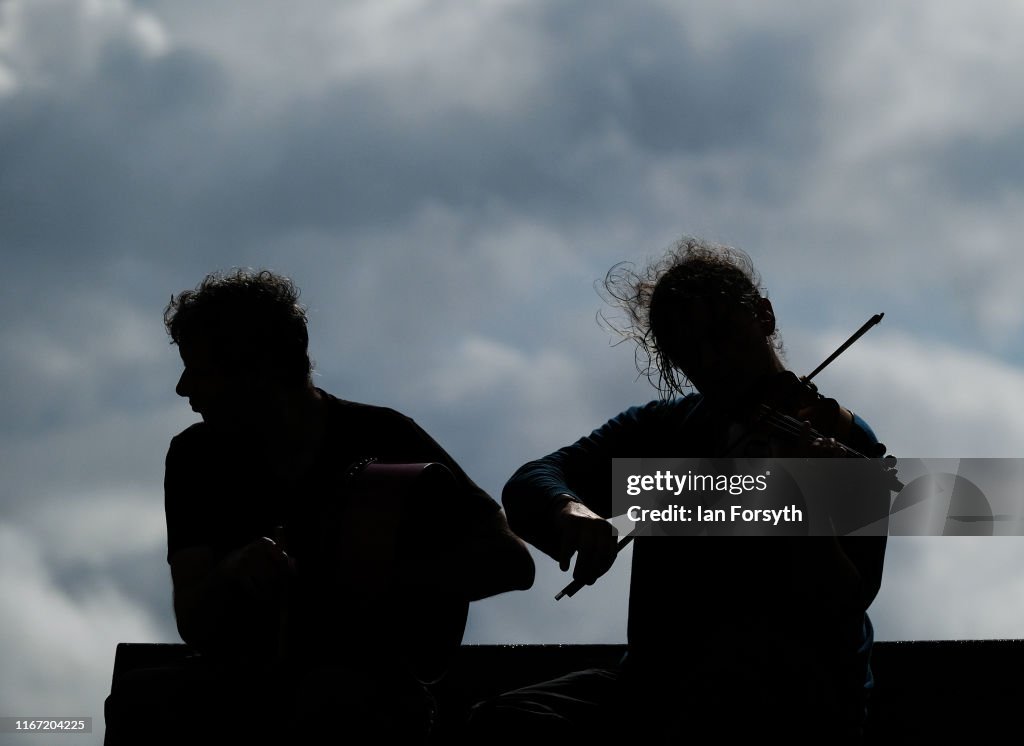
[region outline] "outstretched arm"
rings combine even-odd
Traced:
[[[647,456],[655,455],[651,449],[666,447],[661,438],[667,410],[675,405],[653,402],[643,407],[630,408],[576,443],[520,467],[505,486],[503,500],[513,530],[557,561],[563,571],[567,571],[575,554],[574,579],[590,584],[612,567],[616,554],[616,538],[613,528],[605,519],[612,516],[612,459],[616,457]]]

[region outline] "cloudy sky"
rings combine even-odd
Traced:
[[[309,308],[318,385],[345,398],[393,406],[416,418],[495,496],[518,464],[570,442],[627,406],[654,397],[627,349],[594,321],[602,303],[593,286],[614,262],[653,259],[683,233],[748,249],[759,266],[777,311],[792,369],[806,373],[874,312],[886,319],[817,380],[821,388],[868,419],[893,453],[909,458],[1024,455],[1023,260],[1016,243],[1024,230],[1023,8],[1016,2],[623,2],[453,1],[0,0],[0,248],[4,266],[0,337],[0,716],[93,716],[99,733],[116,641],[174,641],[160,484],[167,441],[195,418],[173,391],[181,363],[162,330],[161,312],[171,293],[193,286],[210,270],[241,266],[270,267],[293,276]],[[884,587],[871,612],[880,639],[1019,637],[1024,633],[1024,548],[1016,538],[891,540]],[[543,556],[534,590],[475,605],[466,639],[476,642],[622,641],[628,554],[601,584],[557,605],[551,597],[565,581]]]

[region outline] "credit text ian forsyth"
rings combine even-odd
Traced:
[[[659,507],[647,507],[635,504],[628,507],[625,514],[631,522],[725,523],[759,523],[777,526],[781,523],[803,523],[804,513],[796,504],[768,507],[748,507],[743,502],[720,505],[724,496],[746,496],[764,492],[769,488],[770,469],[758,474],[727,474],[695,473],[691,470],[679,474],[665,468],[649,473],[633,473],[626,476],[626,494],[632,497],[653,493],[678,497],[698,493],[710,496],[712,504],[663,504]]]

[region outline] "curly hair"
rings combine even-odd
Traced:
[[[267,270],[235,269],[227,273],[215,272],[207,275],[195,289],[184,291],[172,297],[163,314],[165,327],[173,344],[187,344],[197,338],[211,342],[221,362],[234,369],[257,369],[267,371],[285,385],[305,385],[310,379],[312,364],[308,354],[307,310],[298,302],[300,292],[291,279]]]
[[[715,297],[729,300],[756,313],[759,301],[766,296],[760,278],[749,256],[741,250],[691,237],[684,237],[674,244],[663,257],[639,271],[626,261],[612,266],[603,280],[603,295],[610,304],[625,313],[625,323],[613,322],[603,311],[599,318],[614,332],[636,343],[635,357],[638,372],[647,377],[663,399],[685,393],[691,385],[677,363],[684,355],[678,331],[680,303],[688,299]],[[776,331],[769,339],[778,354],[782,352],[781,341]]]

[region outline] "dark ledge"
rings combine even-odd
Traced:
[[[961,640],[939,641],[879,642],[874,647],[872,666],[876,681],[869,717],[868,743],[926,743],[958,741],[987,742],[1016,731],[1024,689],[1024,640]],[[454,733],[471,704],[498,693],[588,667],[615,664],[625,651],[625,645],[462,645],[446,678],[435,689],[444,706],[436,735],[438,744],[446,742]],[[113,676],[115,682],[128,671],[174,663],[190,653],[185,645],[122,643],[117,646]]]

